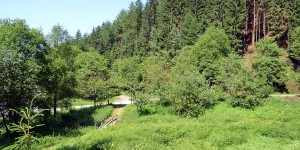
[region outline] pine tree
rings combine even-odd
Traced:
[[[82,39],[82,35],[80,30],[78,29],[75,35],[75,40],[77,40],[77,41]]]
[[[196,19],[191,13],[187,13],[184,19],[184,21],[181,26],[180,34],[181,38],[180,41],[182,47],[188,45],[193,45],[197,40],[200,32],[199,29],[199,25]]]
[[[227,11],[228,17],[226,18],[225,27],[226,33],[228,34],[231,41],[231,46],[235,51],[239,51],[242,50],[243,46],[243,40],[242,42],[243,36],[243,34],[244,22],[246,18],[246,13],[244,8],[246,1],[244,0],[232,0],[227,3]]]

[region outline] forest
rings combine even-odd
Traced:
[[[231,121],[216,117],[224,112],[233,112],[236,118],[229,115],[225,117],[235,120],[241,110],[241,123],[250,124],[247,128],[254,135],[264,132],[261,136],[276,137],[277,140],[261,138],[263,142],[273,144],[280,138],[292,143],[289,147],[272,147],[276,149],[296,149],[300,147],[299,116],[299,101],[283,102],[269,95],[300,94],[300,0],[162,0],[149,0],[144,4],[139,0],[130,4],[128,9],[121,10],[113,22],[106,22],[92,29],[90,33],[82,33],[78,30],[75,36],[71,36],[66,28],[59,24],[54,25],[50,33],[45,36],[40,29],[32,28],[23,19],[0,18],[0,131],[0,149],[67,149],[187,149],[178,141],[174,142],[173,139],[160,139],[168,143],[160,143],[145,135],[150,142],[150,147],[137,143],[127,145],[120,138],[114,139],[112,133],[119,134],[128,141],[139,140],[145,143],[138,133],[145,129],[155,136],[148,124],[158,131],[153,132],[177,138],[188,136],[193,140],[206,135],[194,135],[188,128],[196,126],[209,137],[208,129],[226,139],[226,134],[233,136],[230,142],[214,141],[211,137],[207,143],[195,142],[201,145],[202,149],[221,149],[229,145],[228,149],[246,149],[252,145],[233,146],[247,142],[237,140],[249,138],[243,129],[236,127],[235,133],[221,132],[215,128],[208,128],[209,126],[223,128],[219,125],[208,124],[218,120],[225,124]],[[134,104],[125,108],[123,121],[126,125],[118,125],[98,133],[111,138],[100,137],[93,139],[93,128],[83,128],[88,121],[77,122],[77,127],[67,121],[78,121],[73,115],[100,111],[100,117],[114,109],[109,105],[115,97],[124,94],[129,95]],[[283,124],[289,119],[273,116],[274,126],[280,124],[281,129],[272,126],[274,134],[266,128],[264,123],[253,124],[245,118],[250,116],[252,120],[258,119],[252,116],[260,116],[262,120],[272,118],[270,111],[282,113],[291,110],[286,116],[290,115],[289,124]],[[91,147],[80,140],[81,145],[72,143],[65,147],[54,143],[61,139],[82,135],[76,132],[87,132],[97,144]],[[62,107],[71,107],[73,98],[80,98],[96,106],[90,110],[70,110],[70,114],[61,112]],[[159,128],[150,120],[165,123],[168,128]],[[53,134],[53,142],[42,145],[38,140],[45,141]],[[182,120],[191,126],[182,129],[177,120]],[[124,137],[123,133],[133,129],[132,138]],[[193,122],[197,118],[204,122],[203,126]],[[160,99],[154,102],[149,100],[154,97]],[[145,128],[136,127],[140,122]],[[255,149],[266,149],[263,147],[251,147]],[[34,131],[36,136],[31,135],[30,131]],[[176,134],[182,131],[183,136]],[[158,115],[166,118],[161,120]],[[296,129],[289,129],[292,125]]]

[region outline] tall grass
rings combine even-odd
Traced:
[[[223,102],[214,107],[198,118],[183,118],[169,114],[167,109],[154,103],[149,104],[151,110],[149,115],[139,116],[134,105],[127,106],[125,111],[122,116],[119,123],[104,129],[96,130],[92,127],[79,128],[75,131],[79,132],[72,136],[43,136],[40,143],[35,145],[35,149],[123,149],[210,149],[289,149],[300,149],[300,123],[299,119],[300,109],[300,101],[283,101],[278,99],[270,98],[265,105],[254,110],[249,110],[238,108],[232,108],[227,102]]]

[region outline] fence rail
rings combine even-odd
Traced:
[[[110,125],[114,124],[117,120],[117,115],[115,116],[107,122],[101,125],[98,129],[104,128],[108,126],[109,125]]]

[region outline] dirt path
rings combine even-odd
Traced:
[[[116,108],[113,113],[112,116],[117,116],[119,118],[122,114],[126,105],[132,104],[131,99],[129,96],[125,95],[121,95],[117,97],[118,99],[118,100],[112,103],[115,108]]]
[[[126,105],[132,104],[131,102],[131,98],[128,96],[125,95],[121,95],[117,97],[117,100],[112,103],[112,104],[114,108],[114,110],[110,118],[105,121],[107,122],[111,122],[104,127],[111,125],[112,125],[118,122],[123,112]]]
[[[270,96],[277,97],[300,97],[300,94],[278,94],[280,95],[275,94],[274,95],[270,95]]]
[[[286,100],[295,101],[300,101],[300,94],[283,94],[277,95],[273,94],[275,95],[271,95],[269,96],[276,97],[280,97]]]

